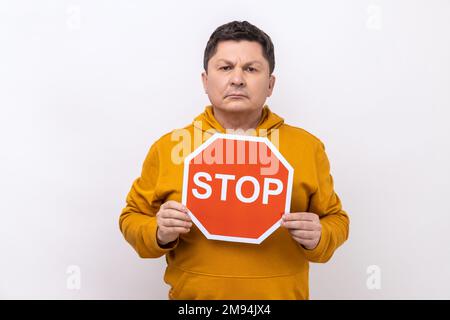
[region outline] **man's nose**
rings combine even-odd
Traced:
[[[245,84],[245,80],[243,76],[243,72],[237,68],[234,69],[233,72],[231,76],[231,85],[234,86],[244,86]]]

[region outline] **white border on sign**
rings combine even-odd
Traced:
[[[186,206],[187,198],[187,190],[189,171],[189,162],[216,140],[220,138],[224,139],[228,139],[246,141],[262,142],[266,144],[286,168],[288,171],[288,178],[286,194],[285,213],[289,213],[291,201],[294,169],[282,155],[279,151],[270,141],[267,137],[262,137],[238,135],[232,134],[216,133],[201,145],[184,159],[183,187],[182,194],[182,204]],[[207,239],[246,243],[259,244],[275,231],[281,224],[281,218],[258,238],[249,238],[225,236],[210,234],[206,229],[190,210],[187,211],[192,220],[205,236]]]

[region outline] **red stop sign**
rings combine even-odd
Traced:
[[[209,239],[259,244],[280,226],[281,215],[290,211],[290,207],[293,173],[293,169],[276,148],[267,138],[217,133],[184,159],[184,169],[182,203],[188,208],[191,219],[202,232]]]

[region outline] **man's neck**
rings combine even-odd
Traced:
[[[245,131],[249,129],[256,129],[257,126],[261,118],[262,114],[262,108],[257,110],[246,112],[223,112],[213,107],[213,112],[214,116],[224,129],[233,130],[243,130]]]

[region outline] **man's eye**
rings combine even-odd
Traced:
[[[256,70],[256,69],[252,67],[248,67],[247,70],[251,72],[257,71]]]
[[[229,66],[224,66],[219,69],[224,70],[226,70],[224,71],[230,70],[231,67]]]

